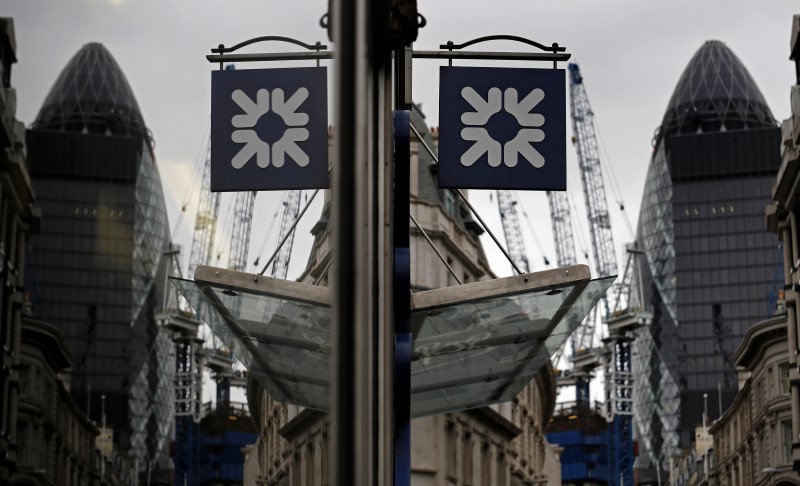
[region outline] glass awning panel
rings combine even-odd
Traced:
[[[198,267],[195,281],[172,278],[173,283],[220,340],[276,400],[322,410],[327,409],[329,391],[330,289],[209,267]]]
[[[467,409],[512,400],[543,366],[578,326],[611,284],[614,276],[591,281],[583,280],[548,288],[518,290],[514,293],[467,302],[450,302],[427,308],[416,306],[412,313],[412,328],[414,335],[412,346],[411,408],[413,416]]]
[[[587,266],[571,267],[416,293],[412,295],[412,349],[411,406],[414,417],[462,410],[510,400],[526,385],[577,327],[613,281],[613,277],[590,281]],[[172,282],[217,336],[276,400],[318,410],[329,410],[330,368],[331,291],[327,288],[209,267],[198,267],[194,281],[172,278]]]

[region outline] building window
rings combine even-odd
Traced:
[[[30,462],[30,451],[28,450],[29,444],[29,428],[27,422],[21,421],[17,423],[17,439],[18,461],[19,464],[25,466],[31,466]]]
[[[30,394],[30,366],[22,366],[19,371],[19,392],[20,396],[26,396]]]
[[[464,482],[462,483],[466,486],[471,486],[473,483],[473,470],[474,448],[474,441],[470,432],[465,432],[463,438],[464,453],[463,458],[463,468],[464,472],[463,477]]]
[[[446,449],[447,447],[447,479],[455,482],[457,475],[457,463],[458,459],[457,455],[458,445],[458,432],[454,422],[448,422],[446,426],[447,442]]]
[[[453,278],[452,274],[448,271],[446,274],[447,284],[446,286],[450,286],[455,285],[456,282]],[[447,257],[446,258],[446,262],[448,266],[452,268],[454,264],[454,260],[449,256]]]
[[[444,203],[445,211],[452,216],[456,217],[457,209],[456,198],[451,190],[444,190]]]
[[[298,452],[294,452],[294,459],[292,463],[292,470],[290,478],[292,486],[302,486],[301,473],[301,454]]]
[[[783,453],[784,463],[788,464],[792,463],[792,425],[791,420],[787,420],[782,422],[782,433]]]

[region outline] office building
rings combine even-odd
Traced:
[[[115,449],[135,463],[138,470],[149,475],[152,484],[157,483],[173,421],[173,361],[169,336],[156,325],[155,314],[159,309],[164,291],[166,260],[162,255],[169,248],[169,233],[164,196],[153,152],[153,142],[126,77],[108,50],[100,44],[90,43],[80,48],[55,81],[27,135],[30,172],[43,216],[42,232],[32,239],[26,282],[36,317],[59,326],[75,362],[71,390],[76,402],[95,422],[100,423],[103,396],[107,422],[112,429]]]
[[[659,475],[653,468],[660,464],[662,480],[668,476],[670,456],[692,446],[696,426],[702,423],[705,393],[709,398],[709,416],[716,419],[732,402],[738,388],[733,355],[749,327],[772,314],[782,282],[774,277],[783,257],[773,237],[764,230],[763,213],[780,160],[779,149],[780,131],[758,87],[738,57],[721,41],[708,41],[695,53],[679,79],[654,140],[654,151],[649,164],[637,232],[638,245],[644,251],[641,293],[654,314],[652,324],[639,332],[635,345],[634,373],[637,378],[634,394],[634,419],[639,446],[638,473],[641,484],[656,483]]]

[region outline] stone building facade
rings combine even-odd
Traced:
[[[800,15],[795,15],[792,20],[790,51],[790,57],[794,62],[797,75],[796,82],[790,89],[790,97],[792,116],[781,123],[781,165],[771,193],[773,202],[766,209],[767,228],[775,234],[783,248],[783,266],[784,294],[786,317],[787,358],[789,362],[789,387],[792,423],[791,435],[792,439],[792,451],[791,464],[795,470],[800,470],[800,345],[797,340],[800,329],[800,321],[798,317],[798,281],[800,281],[800,267],[797,263],[800,259],[800,230],[798,218],[800,214],[800,140]]]
[[[412,421],[412,484],[421,486],[448,485],[475,485],[496,486],[560,484],[560,464],[556,450],[545,440],[544,429],[553,413],[556,395],[556,384],[552,368],[548,364],[512,402],[456,413],[419,418]],[[255,483],[260,486],[321,486],[329,484],[329,459],[330,421],[324,413],[277,403],[252,378],[248,388],[248,402],[261,436],[250,454],[257,454],[258,466]],[[482,230],[453,191],[439,189],[436,184],[436,164],[420,144],[412,142],[411,177],[411,214],[431,239],[455,274],[464,283],[494,278],[479,240]],[[450,286],[457,283],[415,225],[411,227],[411,290],[424,290]],[[307,266],[300,280],[309,283],[327,284],[326,270],[332,257],[332,240],[329,222],[330,200],[328,195],[322,216],[312,231],[315,240]],[[415,109],[411,119],[430,147],[435,145],[435,134],[426,129],[422,114]]]
[[[721,486],[770,485],[782,484],[791,485],[800,485],[800,475],[791,470],[792,456],[792,423],[789,372],[790,366],[787,352],[786,323],[785,316],[781,315],[757,324],[749,330],[734,357],[740,376],[740,389],[732,405],[709,429],[713,437],[713,450],[703,456],[696,477],[701,480],[707,477],[707,483]]]
[[[68,388],[69,372],[74,364],[60,331],[51,325],[24,315],[22,325],[22,333],[19,372],[19,390],[17,428],[17,471],[12,478],[11,485],[44,485],[76,486],[100,484],[101,457],[94,444],[99,431],[80,409],[71,396]]]
[[[16,44],[13,19],[0,17],[0,355],[2,362],[0,373],[0,484],[7,484],[16,469],[18,451],[16,423],[19,394],[19,377],[22,312],[25,290],[23,286],[26,243],[31,232],[38,228],[41,213],[34,203],[34,194],[27,168],[25,146],[25,127],[16,117],[16,92],[11,83],[12,66],[16,61]]]

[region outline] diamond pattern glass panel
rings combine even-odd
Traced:
[[[660,136],[682,133],[715,132],[721,131],[774,126],[774,118],[761,92],[749,72],[736,55],[721,41],[707,41],[695,54],[682,74],[670,99],[662,124]]]
[[[133,92],[123,72],[109,51],[100,43],[90,43],[83,46],[62,71],[50,91],[33,125],[35,128],[85,133],[123,135],[127,136],[144,134],[145,125]]]

